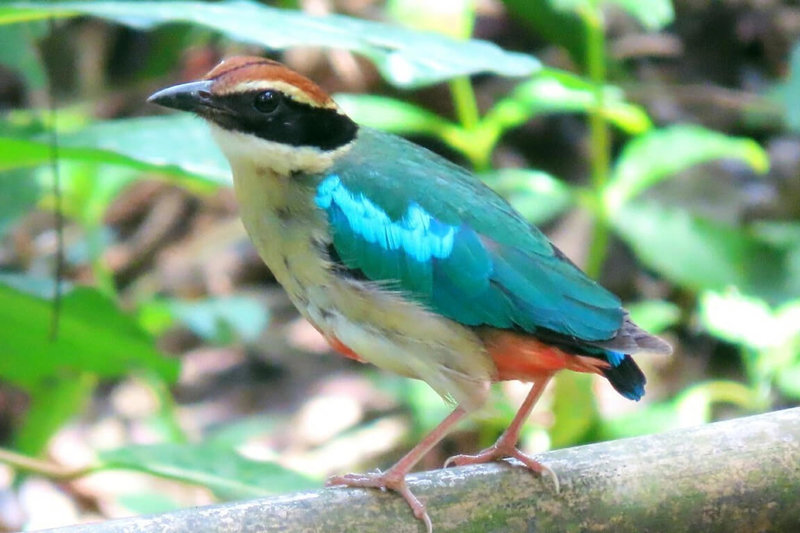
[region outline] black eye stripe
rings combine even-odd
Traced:
[[[214,102],[222,112],[209,114],[208,118],[224,128],[255,135],[263,139],[293,146],[310,146],[326,150],[335,149],[348,143],[354,139],[357,132],[357,125],[348,117],[340,113],[335,109],[321,108],[294,100],[289,96],[275,89],[263,90],[217,96]]]

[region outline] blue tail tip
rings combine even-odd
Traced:
[[[635,401],[639,401],[645,394],[644,385],[640,384],[635,386],[628,390],[622,391],[622,395],[628,399]]]

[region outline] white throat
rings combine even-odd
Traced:
[[[288,176],[295,172],[300,172],[313,174],[322,172],[331,166],[337,157],[350,149],[352,142],[333,150],[325,151],[318,148],[306,146],[292,146],[272,141],[265,140],[253,135],[225,129],[213,123],[209,123],[212,135],[233,167],[242,166],[251,166],[270,171],[278,175]]]

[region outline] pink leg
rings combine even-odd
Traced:
[[[432,449],[466,413],[462,408],[458,407],[421,441],[387,471],[382,473],[350,474],[339,476],[334,476],[328,479],[326,485],[343,485],[351,487],[368,487],[392,490],[399,493],[406,501],[411,508],[416,518],[422,520],[425,524],[428,532],[432,533],[432,523],[423,503],[415,497],[406,484],[405,477],[424,455]]]
[[[553,478],[557,493],[559,489],[558,478],[552,470],[523,453],[516,447],[521,429],[533,408],[543,392],[552,375],[547,375],[533,383],[530,391],[520,407],[510,425],[493,445],[475,455],[457,455],[448,459],[445,463],[445,467],[451,464],[459,465],[478,464],[509,457],[517,459],[530,469],[538,473],[546,473]]]

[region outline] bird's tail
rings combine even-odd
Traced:
[[[614,354],[623,357],[618,364],[602,369],[602,373],[620,394],[629,399],[638,401],[644,394],[644,387],[646,383],[646,379],[643,373],[630,355],[624,354]]]

